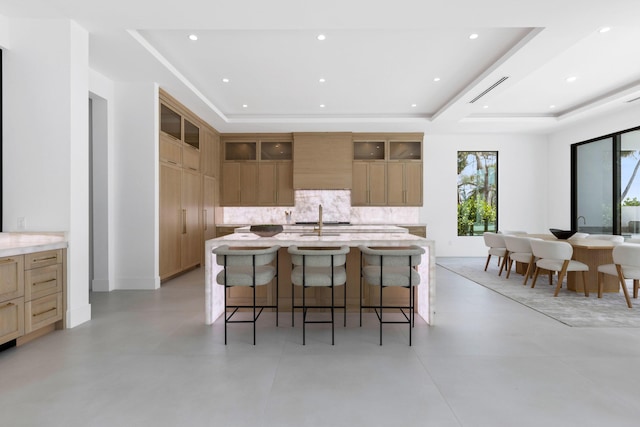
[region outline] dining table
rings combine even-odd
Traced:
[[[565,241],[571,245],[573,249],[573,254],[572,259],[576,260],[588,265],[589,270],[586,274],[586,284],[589,292],[598,293],[598,266],[613,263],[612,252],[617,243],[607,240],[603,240],[595,238],[571,238],[566,240],[558,239],[553,234],[528,234],[525,236],[549,240]],[[576,292],[583,293],[585,284],[583,282],[581,273],[577,272],[567,272],[567,289]],[[612,293],[617,293],[620,289],[617,277],[609,275],[604,275],[603,282],[603,292]]]

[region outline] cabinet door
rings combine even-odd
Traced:
[[[216,205],[217,181],[215,178],[208,176],[203,176],[203,237],[205,241],[216,237],[215,212]]]
[[[182,171],[182,236],[181,255],[182,269],[188,268],[200,264],[203,253],[201,224],[200,220],[201,210],[201,178],[200,174],[184,170]]]
[[[422,206],[422,190],[423,186],[422,163],[414,162],[408,162],[404,164],[405,178],[405,204],[411,206]]]
[[[219,178],[219,135],[212,130],[206,127],[204,127],[202,131],[201,146],[201,170],[204,175]]]
[[[276,183],[277,177],[277,164],[274,162],[260,162],[258,169],[258,183],[259,189],[257,193],[258,205],[263,206],[276,205],[277,193]]]
[[[293,187],[293,166],[292,162],[279,162],[277,166],[277,188],[276,192],[277,198],[277,205],[282,206],[293,206],[295,203],[295,199]]]
[[[16,256],[12,256],[0,258],[0,301],[16,298],[24,295],[24,258],[21,254]]]
[[[159,228],[160,264],[160,275],[161,279],[173,275],[181,270],[181,244],[182,222],[181,199],[181,169],[168,165],[160,164]]]
[[[257,162],[248,162],[244,163],[240,163],[240,175],[239,179],[240,183],[240,199],[241,205],[248,206],[253,206],[257,205],[258,199],[258,191],[257,187],[258,181],[258,166]]]
[[[24,334],[24,298],[20,298],[6,301],[0,303],[0,344],[4,343],[17,338]]]
[[[353,162],[352,179],[351,202],[352,206],[366,206],[368,203],[368,166],[366,162]]]
[[[387,165],[387,197],[388,205],[393,206],[400,206],[404,205],[404,165],[400,162],[389,162]]]
[[[240,192],[241,194],[240,185],[240,163],[236,162],[223,162],[222,165],[220,186],[221,202],[222,206],[239,206],[241,201]]]
[[[386,192],[386,165],[383,163],[375,162],[369,164],[368,168],[369,200],[368,199],[369,205],[386,205],[387,201]]]

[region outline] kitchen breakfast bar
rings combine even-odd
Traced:
[[[435,275],[435,249],[434,242],[408,233],[407,228],[385,225],[356,225],[326,226],[322,229],[322,234],[318,235],[313,226],[285,225],[282,232],[270,237],[261,237],[249,231],[249,227],[239,228],[235,233],[205,241],[205,305],[206,324],[212,324],[224,312],[224,287],[217,284],[215,278],[221,268],[217,265],[213,249],[223,245],[239,248],[263,248],[277,245],[281,247],[278,258],[279,288],[278,306],[281,311],[291,311],[292,288],[290,277],[291,259],[287,251],[288,246],[296,245],[300,247],[317,248],[337,247],[345,245],[350,247],[351,251],[347,258],[347,311],[357,312],[360,298],[360,252],[358,247],[362,245],[379,248],[398,248],[413,245],[423,247],[425,251],[418,269],[421,279],[420,285],[416,289],[417,313],[429,324],[434,324],[436,282]],[[261,297],[267,302],[274,301],[276,293],[271,290]],[[400,291],[404,289],[389,289],[391,298],[394,298],[393,291]],[[369,295],[365,288],[363,298],[366,302]],[[242,294],[236,297],[242,300]]]

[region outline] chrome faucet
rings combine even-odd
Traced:
[[[578,226],[579,224],[579,220],[582,218],[584,222],[583,225],[586,225],[586,218],[583,216],[578,216],[577,220]]]
[[[323,213],[323,208],[321,204],[319,206],[318,228],[316,230],[319,236],[323,235],[322,234],[323,221],[322,217]]]

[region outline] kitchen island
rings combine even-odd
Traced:
[[[436,282],[435,277],[435,242],[408,233],[405,228],[393,226],[383,226],[345,225],[333,227],[323,227],[323,235],[319,236],[313,232],[314,226],[293,226],[285,226],[283,232],[271,237],[260,237],[244,229],[238,229],[236,233],[205,241],[205,306],[206,324],[211,324],[224,312],[224,288],[215,282],[215,277],[222,268],[215,263],[215,256],[212,252],[215,248],[224,245],[247,248],[268,247],[275,245],[281,246],[278,265],[280,297],[278,303],[282,311],[290,310],[291,289],[290,280],[290,259],[286,248],[293,245],[304,247],[334,247],[346,245],[352,249],[347,260],[347,279],[348,307],[354,312],[359,305],[359,277],[360,259],[358,246],[362,245],[374,247],[403,247],[411,245],[422,246],[425,250],[419,269],[421,277],[421,285],[417,287],[417,313],[429,324],[434,324]],[[275,294],[271,293],[263,297],[267,300],[273,298]],[[389,291],[402,291],[402,289],[393,289]]]

